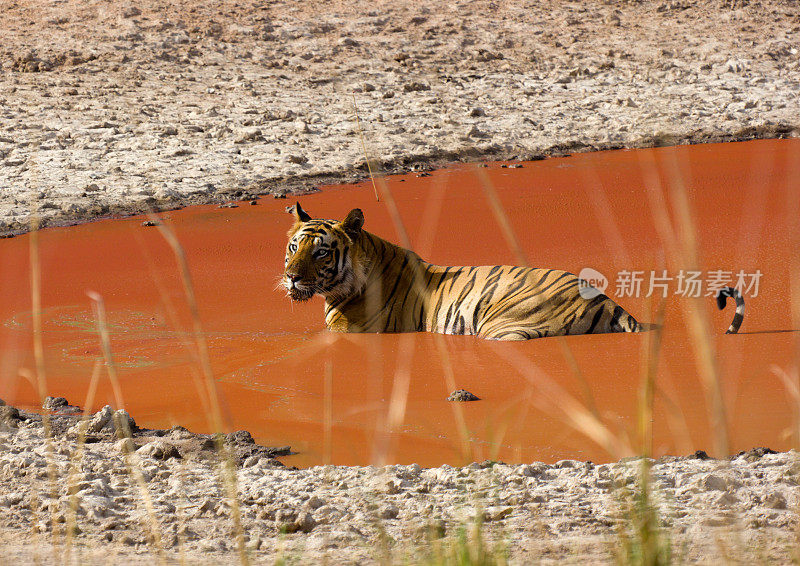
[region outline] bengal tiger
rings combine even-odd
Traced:
[[[286,209],[296,218],[288,236],[282,285],[294,301],[306,301],[317,293],[325,298],[325,322],[328,329],[337,332],[404,332],[423,331],[476,336],[499,340],[522,340],[551,336],[619,332],[640,332],[647,328],[599,290],[587,299],[579,290],[587,284],[567,271],[509,266],[439,266],[428,263],[412,251],[391,243],[363,229],[364,215],[360,209],[354,209],[342,220],[313,219],[298,203]],[[717,296],[718,307],[724,308],[726,297],[735,297],[737,309],[728,333],[736,333],[743,320],[744,302],[740,293],[732,287],[724,287]]]

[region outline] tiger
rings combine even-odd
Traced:
[[[426,262],[413,251],[391,243],[363,229],[364,215],[359,208],[351,210],[343,220],[313,219],[298,203],[286,209],[295,217],[289,232],[281,284],[293,301],[307,301],[317,293],[325,298],[325,325],[332,332],[412,332],[425,331],[456,335],[473,335],[486,339],[508,341],[567,335],[627,332],[641,332],[651,327],[641,323],[607,296],[594,289],[592,293],[581,293],[588,283],[563,270],[500,265],[488,266],[440,266]],[[738,290],[725,286],[717,295],[718,307],[724,308],[727,297],[735,298],[737,310],[728,333],[736,333],[743,320],[744,302]]]

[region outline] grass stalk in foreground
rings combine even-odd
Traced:
[[[33,339],[35,366],[35,388],[39,397],[39,407],[43,406],[48,390],[46,379],[42,333],[41,276],[41,264],[39,252],[39,221],[37,216],[34,212],[31,216],[31,231],[29,241]],[[56,501],[57,489],[57,476],[53,440],[53,434],[49,414],[44,413],[42,419],[46,445],[47,473],[50,485],[50,501]],[[56,504],[52,503],[50,522],[54,554],[56,550],[57,522],[56,520],[57,510]]]
[[[66,518],[66,533],[64,562],[69,563],[74,537],[77,530],[77,514],[79,503],[77,492],[77,478],[83,462],[83,456],[87,429],[102,368],[102,359],[96,359],[94,365],[81,419],[78,422],[78,434],[75,452],[73,453],[70,464],[70,469],[67,480],[67,491],[70,497]]]
[[[132,442],[132,434],[127,421],[115,412],[113,416],[117,437],[123,440],[121,447],[125,464],[129,475],[134,482],[138,489],[147,515],[150,534],[149,542],[153,545],[157,553],[159,563],[167,564],[161,537],[161,527],[157,517],[151,496]],[[116,368],[110,343],[110,334],[108,329],[106,312],[103,298],[100,294],[89,290],[87,294],[93,302],[93,308],[95,312],[99,336],[108,374],[113,388],[118,410],[124,411],[124,403],[122,392],[116,372]]]
[[[380,201],[371,162],[367,153],[365,140],[361,126],[357,108],[355,94],[353,94],[352,100],[357,129],[361,143],[363,152],[375,195],[376,201],[380,202]]]
[[[250,565],[250,559],[246,548],[238,495],[237,474],[236,465],[223,440],[224,424],[217,386],[211,365],[207,342],[202,326],[190,271],[184,251],[172,229],[153,214],[147,215],[155,222],[158,229],[172,249],[178,263],[187,301],[192,317],[194,334],[199,359],[205,379],[207,394],[212,414],[211,419],[216,436],[216,442],[221,461],[220,479],[231,509],[231,515],[240,563],[244,566]]]
[[[668,171],[670,175],[669,199],[675,214],[676,220],[674,225],[669,216],[665,196],[658,174],[655,157],[650,153],[640,153],[640,162],[645,182],[646,192],[656,230],[667,253],[668,263],[673,271],[697,271],[700,264],[698,252],[696,225],[680,167],[673,148],[668,154]],[[690,334],[698,375],[705,394],[715,454],[720,457],[728,456],[729,444],[726,408],[713,346],[712,334],[706,309],[708,305],[705,297],[688,297],[683,303],[685,321]]]

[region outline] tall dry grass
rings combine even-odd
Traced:
[[[678,429],[687,425],[679,408],[667,393],[658,372],[663,332],[677,330],[664,328],[665,302],[660,302],[654,312],[655,329],[643,336],[635,441],[610,428],[603,419],[567,340],[559,340],[566,361],[582,390],[582,400],[570,394],[527,357],[517,351],[496,348],[496,354],[526,379],[535,395],[534,404],[603,448],[613,459],[638,455],[639,479],[632,490],[619,492],[620,507],[626,517],[617,534],[614,557],[621,564],[671,564],[675,559],[674,542],[664,524],[663,510],[650,478],[654,405],[656,398],[663,400]],[[660,185],[657,162],[645,153],[640,161],[648,204],[671,270],[696,269],[702,266],[696,238],[697,227],[677,156],[667,153],[668,188]],[[210,426],[217,433],[218,447],[223,464],[220,480],[231,508],[239,562],[247,565],[251,558],[245,546],[235,466],[222,441],[225,423],[185,253],[170,225],[158,220],[159,229],[175,254],[193,324],[194,349],[202,375],[203,396]],[[728,453],[728,417],[705,304],[701,300],[682,303],[711,424],[715,454],[724,458]],[[479,521],[458,528],[456,536],[430,541],[426,551],[405,558],[411,564],[504,564],[506,549],[487,544]],[[410,391],[410,361],[414,351],[414,334],[400,337],[398,361],[383,426],[383,440],[375,454],[375,463],[381,465],[391,461],[391,438],[403,423]],[[38,255],[38,234],[34,227],[31,234],[31,276],[34,348],[37,371],[27,375],[44,401],[47,391],[42,340],[40,263]],[[527,259],[495,188],[483,169],[475,167],[492,214],[519,265],[527,265]],[[117,378],[103,298],[91,292],[106,369],[118,408],[124,409],[122,389]],[[158,560],[165,561],[158,520],[133,452],[126,452],[126,464],[146,509],[151,533],[149,539]],[[413,247],[387,181],[367,160],[376,196],[386,206],[403,247]],[[800,379],[796,365],[800,358],[800,336],[794,368],[772,368],[792,403],[795,436],[800,443]],[[324,461],[330,462],[332,446],[334,369],[330,363],[325,366],[323,419],[325,432]],[[446,341],[437,333],[435,341],[447,390],[456,389],[455,373]],[[459,452],[465,459],[473,454],[468,427],[461,406],[453,403],[453,415],[459,435]],[[800,329],[800,260],[795,256],[791,268],[791,305],[794,325]],[[800,207],[790,187],[787,191],[787,219],[794,244],[800,249]],[[74,542],[77,500],[73,491],[72,505],[64,535],[67,558]],[[91,407],[102,367],[98,361],[93,372],[85,407]],[[67,486],[72,486],[78,469],[84,434],[80,434]],[[384,563],[398,563],[392,549],[381,556]],[[611,232],[618,231],[614,217],[603,220]],[[52,452],[52,435],[45,416],[45,430]],[[320,341],[319,348],[332,347],[333,340]],[[57,478],[51,465],[51,484],[55,486]]]

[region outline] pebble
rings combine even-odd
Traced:
[[[447,398],[448,401],[464,402],[475,401],[481,400],[477,396],[470,392],[463,389],[459,389],[452,392]]]

